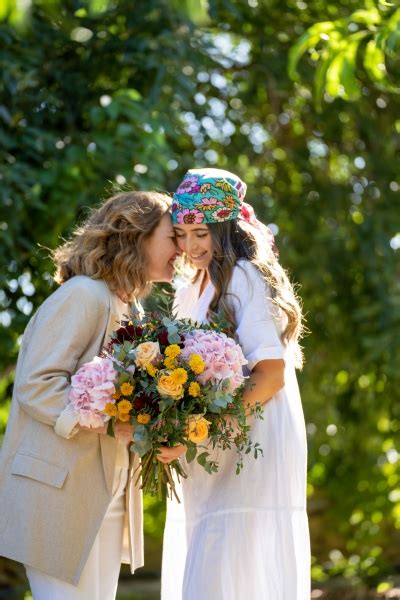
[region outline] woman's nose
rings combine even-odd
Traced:
[[[185,253],[187,253],[187,243],[185,239],[177,239],[176,242],[176,244],[180,252]]]
[[[185,251],[190,254],[197,250],[198,244],[197,240],[194,238],[188,238],[186,242],[186,247]]]

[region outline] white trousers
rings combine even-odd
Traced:
[[[100,528],[77,586],[56,579],[26,565],[25,567],[34,600],[115,600],[121,563],[125,509],[125,490],[128,477],[128,468],[117,468],[114,475],[113,497]]]

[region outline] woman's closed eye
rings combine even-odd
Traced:
[[[203,238],[207,237],[208,233],[203,233],[205,234],[196,234],[195,238]],[[176,237],[178,239],[182,239],[186,237],[186,234],[178,234],[177,232]]]

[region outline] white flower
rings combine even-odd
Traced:
[[[160,347],[158,342],[152,342],[144,342],[138,345],[136,349],[136,353],[135,363],[138,367],[143,368],[153,360],[160,354]]]

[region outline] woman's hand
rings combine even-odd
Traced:
[[[181,444],[176,444],[178,445],[170,447],[162,446],[159,450],[157,455],[157,459],[161,462],[165,464],[172,462],[177,459],[185,453],[187,449],[185,445]]]
[[[107,432],[107,425],[104,425],[96,428],[83,426],[84,425],[79,425],[79,427],[81,430],[88,431],[92,433],[102,434],[106,434]]]
[[[133,441],[133,425],[129,423],[125,423],[123,422],[117,421],[114,427],[114,431],[116,438],[120,441],[127,443]]]
[[[133,426],[129,423],[125,423],[117,421],[114,426],[115,437],[119,440],[127,443],[133,440]],[[81,426],[80,425],[80,429],[94,433],[101,434],[107,434],[107,424],[96,428]]]

